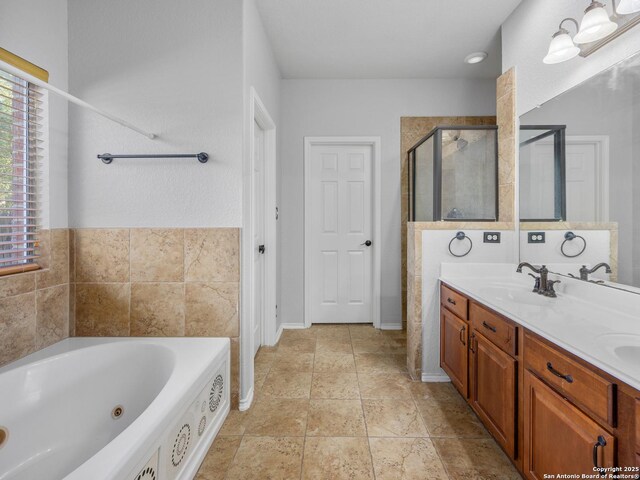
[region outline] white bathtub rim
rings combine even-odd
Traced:
[[[183,364],[176,365],[167,383],[150,404],[130,425],[92,457],[68,474],[63,480],[71,480],[91,478],[95,480],[112,478],[119,471],[127,472],[135,468],[139,460],[135,457],[136,451],[146,451],[152,448],[165,431],[168,426],[160,420],[167,418],[175,418],[183,412],[184,408],[183,395],[192,398],[198,394],[209,379],[210,374],[208,370],[218,363],[225,350],[221,349],[200,369],[196,370]],[[177,390],[174,385],[177,383],[190,385],[187,391]],[[131,445],[136,445],[136,450],[125,448]],[[118,458],[118,463],[113,462],[113,458]],[[100,476],[96,478],[96,472],[100,472]],[[144,339],[151,341],[159,339]]]
[[[198,355],[191,349],[186,349],[182,357],[174,351],[172,352],[175,357],[172,370],[166,383],[146,409],[119,434],[94,455],[68,473],[64,480],[71,480],[91,478],[97,480],[113,478],[116,473],[132,470],[137,465],[139,452],[150,450],[167,428],[165,418],[173,418],[181,414],[184,409],[184,397],[192,398],[198,395],[210,377],[210,369],[221,362],[221,358],[229,349],[215,347],[226,346],[230,347],[230,340],[226,338],[180,337],[173,338],[131,337],[75,337],[63,340],[8,365],[0,369],[0,378],[9,371],[37,366],[72,354],[73,352],[115,343],[137,343],[163,345],[172,351],[181,343],[183,347],[190,343],[196,343],[211,347]],[[199,368],[194,368],[193,360],[199,360]]]

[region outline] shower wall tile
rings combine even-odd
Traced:
[[[69,283],[36,291],[36,349],[42,349],[69,336]]]
[[[67,228],[38,231],[38,265],[42,268],[37,271],[16,274],[0,277],[0,366],[11,362],[69,336],[69,240]]]
[[[129,262],[130,234],[128,229],[81,229],[75,231],[75,269],[76,281],[81,283],[96,282],[129,282]]]
[[[76,283],[76,310],[76,336],[129,336],[129,317],[130,283]]]
[[[497,103],[498,145],[499,150],[498,165],[499,189],[499,220],[506,222],[515,222],[515,181],[516,137],[517,120],[516,111],[516,78],[514,69],[510,69],[498,78],[496,91]]]
[[[3,365],[35,351],[36,347],[36,309],[35,292],[28,293],[5,298],[0,300],[0,365]]]
[[[132,283],[131,291],[130,336],[180,337],[184,335],[185,308],[184,303],[184,283]]]
[[[179,229],[132,229],[130,234],[131,240],[131,281],[136,282],[184,282],[184,231]]]
[[[213,228],[209,229],[185,229],[185,280],[200,282],[239,282],[240,278],[239,245],[239,229]]]
[[[81,229],[72,231],[69,237],[71,254],[69,259],[71,284],[69,304],[71,324],[69,328],[77,336],[207,336],[228,337],[232,338],[232,369],[235,377],[232,382],[232,407],[237,408],[239,393],[239,301],[240,279],[240,230],[235,228],[169,229]]]
[[[186,317],[185,322],[185,336],[208,336],[237,337],[239,333],[239,287],[237,283],[231,282],[223,282],[221,283],[187,283],[185,294]]]

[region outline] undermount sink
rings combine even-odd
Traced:
[[[547,305],[553,300],[533,292],[531,288],[506,284],[494,284],[484,286],[478,289],[481,294],[493,297],[502,300],[516,303],[537,306]]]
[[[605,349],[622,361],[636,365],[640,365],[640,335],[634,334],[605,334],[598,337],[602,342]]]

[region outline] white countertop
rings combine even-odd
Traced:
[[[569,278],[550,275],[550,279],[560,279],[562,283],[556,286],[557,298],[547,298],[532,292],[534,280],[526,274],[530,272],[525,268],[522,274],[515,273],[516,265],[506,264],[443,264],[440,280],[481,303],[592,364],[634,388],[640,390],[640,295],[621,291]]]

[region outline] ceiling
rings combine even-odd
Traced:
[[[480,78],[496,77],[501,71],[499,30],[501,25],[522,0],[255,0],[281,71],[284,78],[442,78],[447,77]],[[476,51],[487,51],[489,58],[480,64],[469,65],[462,62],[467,55]]]

